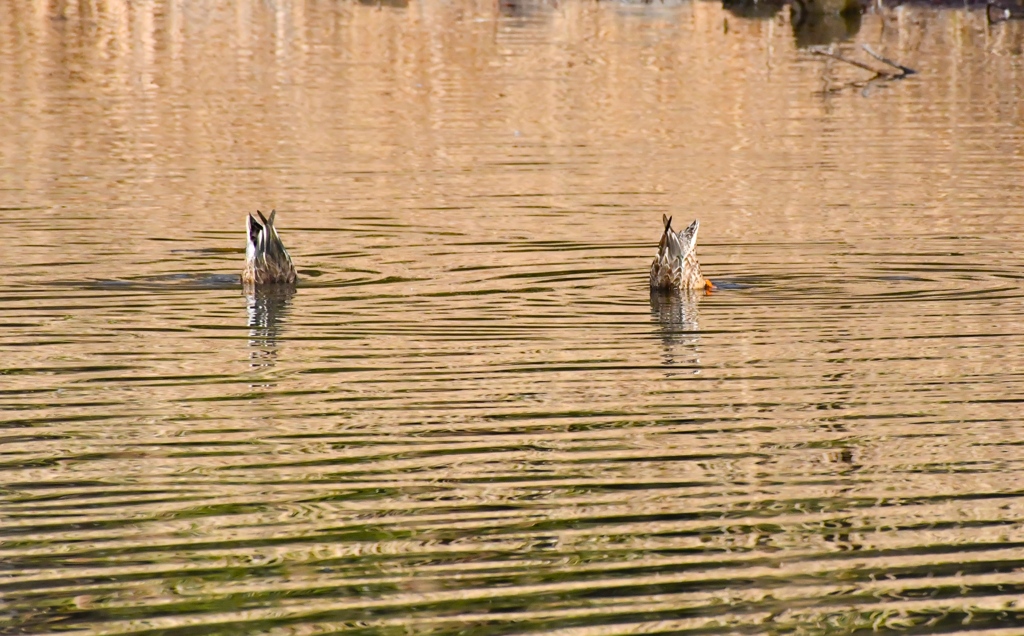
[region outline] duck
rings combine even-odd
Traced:
[[[241,276],[243,286],[249,288],[267,285],[293,285],[297,279],[296,271],[291,258],[282,241],[274,225],[276,210],[272,210],[268,218],[257,209],[258,221],[251,213],[247,215],[247,232],[246,261]]]
[[[672,217],[663,214],[664,231],[659,244],[658,253],[650,267],[650,291],[692,291],[703,290],[709,293],[714,287],[711,281],[703,277],[696,253],[696,243],[700,220],[695,220],[683,230],[677,232],[672,229]]]

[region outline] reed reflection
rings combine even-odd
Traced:
[[[697,346],[700,340],[699,325],[699,300],[700,292],[690,291],[673,291],[669,292],[652,290],[650,296],[652,317],[657,321],[659,328],[658,332],[664,348],[663,360],[666,366],[679,366],[692,367],[695,373],[699,371],[699,353]]]
[[[249,345],[252,349],[250,356],[250,366],[254,368],[265,368],[275,366],[277,356],[279,329],[285,324],[291,300],[295,293],[294,285],[272,285],[246,291],[247,309],[249,332]]]

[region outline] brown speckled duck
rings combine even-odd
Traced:
[[[672,218],[663,214],[664,231],[659,244],[658,253],[652,264],[650,272],[650,287],[652,291],[697,290],[710,291],[713,287],[711,281],[703,278],[695,250],[699,221],[695,220],[683,231],[673,232],[671,225]]]
[[[257,210],[258,220],[249,213],[247,220],[247,233],[246,262],[242,274],[243,285],[247,288],[275,284],[294,284],[297,278],[295,269],[290,256],[284,246],[274,225],[276,211],[272,210],[268,218]]]

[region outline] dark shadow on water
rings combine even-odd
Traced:
[[[749,289],[756,286],[752,283],[741,282],[736,280],[723,280],[716,278],[713,282],[715,292],[734,290],[740,290]]]
[[[697,346],[700,340],[699,323],[699,312],[700,292],[662,292],[652,291],[650,295],[651,312],[658,325],[658,332],[664,348],[663,360],[666,366],[692,369],[694,373],[699,372],[699,362]]]
[[[239,274],[204,274],[182,273],[165,275],[147,276],[124,279],[103,279],[90,281],[83,286],[101,289],[122,289],[168,291],[178,289],[222,289],[241,286]],[[82,283],[65,283],[77,287],[82,287]]]
[[[295,286],[283,285],[262,288],[246,292],[247,310],[249,333],[249,345],[252,349],[250,354],[251,366],[255,368],[273,367],[276,362],[280,330],[286,322],[290,302],[295,293]]]
[[[402,9],[408,8],[409,3],[408,0],[358,0],[360,5],[375,7],[384,7]]]
[[[861,25],[861,13],[857,11],[833,11],[823,10],[813,1],[803,3],[794,3],[791,7],[791,23],[797,48],[805,48],[818,45],[826,45],[851,39],[859,32]]]
[[[786,3],[777,0],[723,0],[723,8],[737,17],[748,19],[773,19],[781,10]]]
[[[498,10],[500,17],[506,20],[508,25],[522,26],[549,18],[559,7],[559,0],[496,0],[495,5]]]

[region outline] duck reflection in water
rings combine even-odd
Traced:
[[[272,367],[276,358],[279,327],[287,313],[288,306],[295,293],[296,269],[274,225],[276,210],[267,217],[257,210],[258,219],[249,214],[246,221],[247,234],[246,261],[241,277],[247,305],[250,346],[257,349],[250,356],[253,367]]]
[[[652,289],[650,293],[651,313],[658,326],[658,330],[664,350],[664,362],[666,366],[684,369],[692,369],[692,373],[698,373],[700,364],[698,345],[700,340],[699,325],[699,293],[691,291],[667,291]]]
[[[291,300],[295,293],[295,286],[281,285],[273,285],[246,291],[249,334],[249,346],[253,348],[250,354],[250,366],[256,368],[273,367],[276,361],[280,331],[285,323]]]

